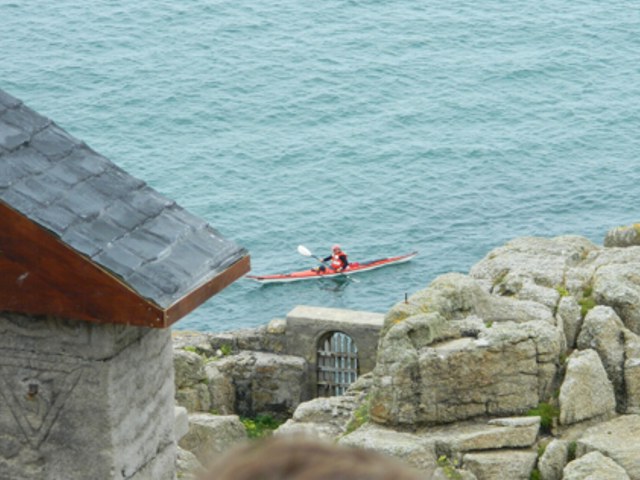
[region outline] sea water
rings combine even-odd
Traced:
[[[250,250],[254,275],[312,268],[315,262],[295,251],[302,244],[319,256],[328,255],[331,244],[340,243],[354,262],[419,250],[412,262],[371,272],[347,282],[320,281],[263,286],[242,278],[175,325],[179,329],[219,331],[262,325],[301,304],[382,312],[446,272],[465,272],[492,250],[517,236],[581,235],[600,245],[608,228],[639,221],[640,188],[640,5],[634,1],[603,2],[595,0],[521,2],[513,0],[430,0],[231,1],[227,0],[109,0],[95,3],[78,0],[0,0],[0,86],[90,145],[99,152],[211,224],[225,236]]]

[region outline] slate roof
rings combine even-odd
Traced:
[[[248,254],[245,249],[226,239],[206,222],[191,214],[138,179],[133,177],[47,118],[37,113],[4,91],[0,89],[0,201],[49,231],[70,247],[119,278],[141,296],[166,309],[194,289],[210,281],[230,266]]]

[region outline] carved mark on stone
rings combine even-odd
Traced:
[[[39,368],[11,365],[1,365],[0,370],[0,393],[30,445],[36,450],[46,438],[68,399],[80,380],[86,368],[81,366],[69,371],[61,370],[56,371]]]

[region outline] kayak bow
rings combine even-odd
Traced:
[[[408,254],[363,262],[356,262],[350,263],[348,267],[342,271],[338,272],[328,269],[323,272],[311,269],[284,274],[276,274],[259,276],[251,275],[246,275],[246,278],[262,283],[282,283],[314,279],[343,277],[380,268],[391,265],[407,262],[416,256],[418,252],[413,252]]]

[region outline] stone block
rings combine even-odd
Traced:
[[[183,437],[179,443],[180,447],[193,453],[203,465],[209,464],[215,456],[235,445],[244,441],[248,438],[245,427],[236,415],[214,415],[203,413],[197,413],[189,416],[190,427],[188,434]]]
[[[396,431],[369,423],[341,438],[337,443],[344,445],[372,450],[400,459],[403,463],[407,464],[425,473],[427,477],[431,476],[437,467],[436,459],[435,443],[415,434]]]
[[[577,442],[577,455],[581,456],[593,451],[597,451],[610,458],[623,468],[632,480],[640,480],[640,441],[640,415],[625,415],[589,428]]]
[[[175,467],[173,376],[170,331],[96,324],[55,319],[0,316],[0,478],[22,480],[48,479],[83,480],[88,478],[121,479],[173,479]]]
[[[559,420],[562,425],[568,425],[596,417],[613,414],[615,410],[616,404],[613,385],[608,378],[599,356],[594,350],[590,350],[576,351],[569,357],[564,381],[561,387],[559,396],[560,412]]]
[[[174,429],[176,444],[189,430],[189,423],[188,412],[186,408],[177,406],[174,408],[175,424]]]
[[[463,468],[469,470],[474,473],[478,480],[529,480],[532,471],[535,466],[537,458],[537,453],[532,451],[510,450],[503,450],[484,452],[477,452],[465,454],[463,458]]]
[[[630,480],[630,478],[622,467],[612,460],[599,452],[592,452],[569,463],[564,469],[562,479],[565,480],[588,480],[592,479],[603,480]]]

